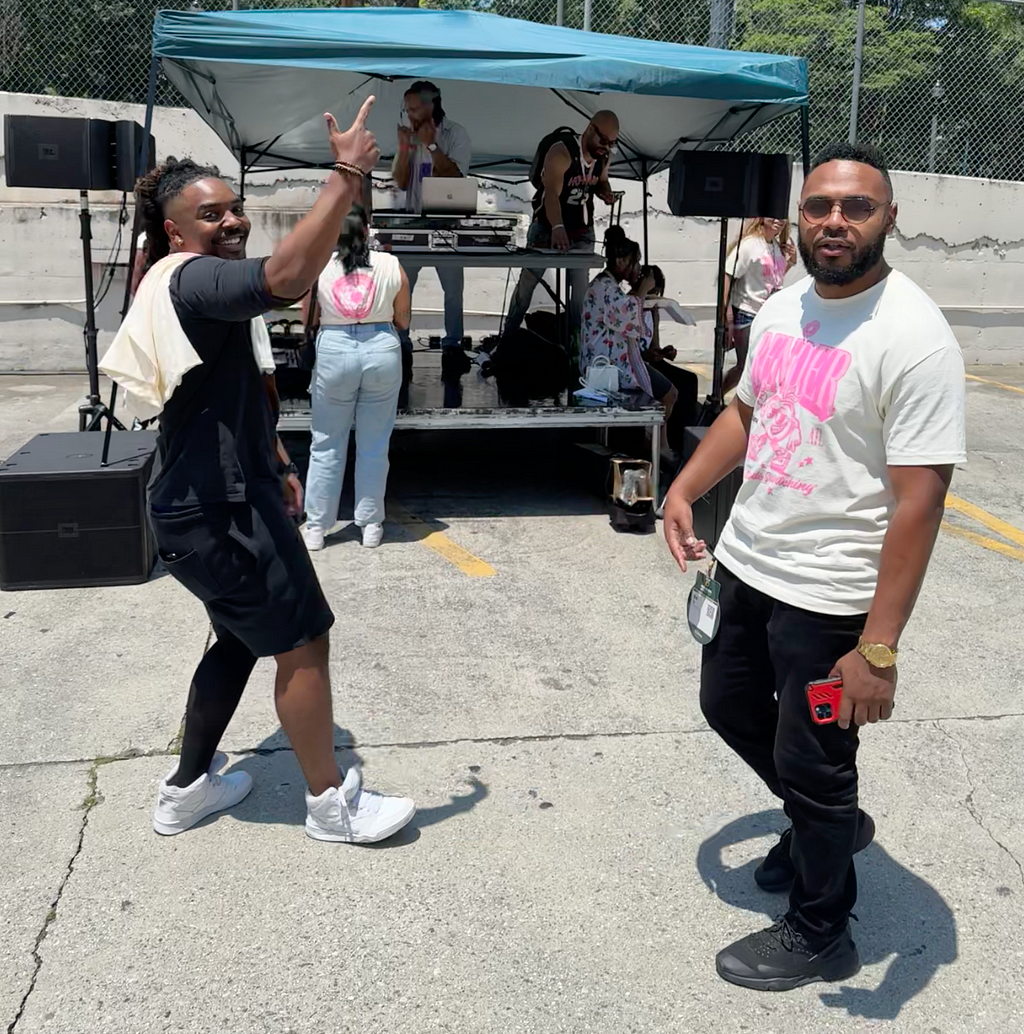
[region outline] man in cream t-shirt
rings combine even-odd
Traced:
[[[768,298],[752,325],[750,357],[734,398],[671,488],[665,505],[665,535],[680,567],[707,554],[693,534],[691,504],[742,461],[744,482],[715,551],[721,626],[703,653],[700,704],[709,723],[783,802],[792,824],[754,873],[757,883],[767,891],[790,891],[789,911],[779,922],[720,951],[715,963],[722,978],[755,989],[786,990],[817,980],[845,980],[860,966],[848,921],[857,893],[853,855],[870,843],[875,825],[858,807],[857,727],[890,717],[895,689],[897,646],[926,572],[954,465],[966,459],[963,360],[957,342],[937,306],[910,279],[884,263],[884,243],[897,218],[888,172],[874,151],[838,143],[820,155],[803,185],[798,247],[809,278]],[[815,724],[805,686],[834,674],[843,680],[837,723]]]

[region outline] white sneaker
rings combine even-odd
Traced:
[[[383,523],[374,523],[363,526],[362,533],[362,546],[369,548],[377,548],[381,543],[384,532]]]
[[[312,526],[307,523],[302,530],[302,534],[305,545],[309,551],[318,551],[324,548],[325,533],[324,529]]]
[[[157,803],[153,816],[153,828],[159,834],[169,836],[183,832],[213,813],[233,807],[247,796],[252,788],[252,777],[244,771],[221,776],[217,774],[228,762],[227,755],[217,751],[207,773],[185,788],[168,785],[179,768],[176,764],[160,784]]]
[[[415,814],[415,803],[409,798],[387,796],[361,788],[361,769],[353,767],[348,770],[342,787],[329,789],[317,798],[306,792],[307,816],[305,827],[307,835],[314,839],[333,842],[360,843],[374,843],[385,839],[404,827]]]

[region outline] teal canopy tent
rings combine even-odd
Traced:
[[[666,165],[678,148],[712,148],[778,117],[807,110],[807,64],[800,58],[712,49],[599,34],[470,12],[385,8],[159,12],[154,25],[153,54],[169,79],[237,156],[244,170],[325,165],[331,160],[321,114],[330,109],[345,126],[369,93],[378,97],[370,122],[387,157],[393,146],[404,91],[414,80],[427,79],[439,86],[446,110],[468,129],[473,145],[473,169],[481,175],[524,177],[540,138],[559,125],[582,129],[595,111],[608,108],[618,113],[622,132],[612,175],[643,180]]]

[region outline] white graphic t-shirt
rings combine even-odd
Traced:
[[[882,544],[895,504],[887,467],[957,464],[966,460],[963,358],[957,341],[937,306],[907,276],[893,270],[880,284],[851,298],[822,300],[810,277],[768,299],[752,325],[750,352],[737,397],[753,410],[742,486],[714,554],[734,575],[772,598],[813,612],[844,615],[868,612],[874,596]]]
[[[777,240],[767,241],[757,234],[740,240],[737,255],[730,257],[726,268],[733,278],[730,301],[732,305],[751,315],[756,315],[766,300],[773,294],[782,288],[787,271],[787,261]],[[734,261],[736,269],[731,268]]]
[[[333,256],[319,277],[318,299],[321,310],[320,323],[324,326],[350,325],[360,323],[389,323],[393,320],[394,302],[401,288],[401,267],[398,258],[391,253],[372,251],[369,255],[371,267],[360,267],[347,274],[337,254]]]

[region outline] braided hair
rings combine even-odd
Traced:
[[[433,82],[422,80],[413,83],[405,92],[404,97],[413,94],[417,95],[423,100],[432,104],[432,116],[435,124],[439,125],[446,115],[441,100],[440,90]]]
[[[215,166],[202,166],[188,158],[179,160],[169,156],[165,162],[137,180],[135,190],[136,203],[141,207],[142,227],[146,235],[146,270],[170,253],[170,241],[164,226],[166,204],[193,183],[206,178],[220,178],[220,170]]]

